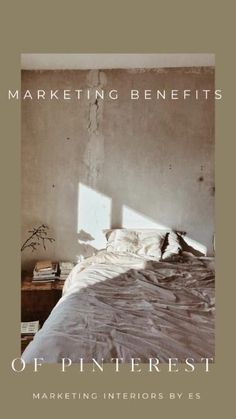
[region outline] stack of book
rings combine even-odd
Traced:
[[[48,260],[46,261],[40,261],[36,263],[33,273],[33,280],[31,280],[35,283],[50,282],[56,281],[55,280],[58,276],[58,264]]]
[[[65,281],[71,270],[73,269],[74,265],[72,262],[61,262],[59,263],[60,271],[60,280]]]

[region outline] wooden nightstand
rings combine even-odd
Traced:
[[[21,321],[32,321],[39,320],[40,326],[41,327],[60,298],[62,294],[62,290],[64,283],[63,281],[57,280],[55,282],[43,283],[38,283],[36,284],[32,282],[32,277],[28,276],[25,276],[22,281],[21,286]]]
[[[55,280],[54,282],[42,283],[38,283],[36,284],[32,282],[32,276],[24,276],[21,283],[21,321],[26,322],[39,320],[40,326],[41,327],[58,301],[62,295],[62,289],[65,281]],[[33,336],[25,336],[21,338],[21,352],[23,352],[27,345],[33,340]]]

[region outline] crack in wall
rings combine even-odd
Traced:
[[[85,152],[84,159],[84,164],[86,168],[86,181],[89,186],[95,187],[102,176],[103,171],[104,159],[104,137],[101,131],[101,125],[103,117],[103,112],[104,100],[96,92],[102,92],[107,81],[106,76],[104,72],[100,70],[91,70],[88,75],[87,81],[91,94],[89,102],[87,130],[88,130],[88,141]]]
[[[87,127],[89,134],[98,134],[100,120],[102,119],[103,99],[98,95],[96,95],[96,92],[101,92],[106,84],[106,78],[105,73],[100,70],[91,70],[88,77],[88,83],[91,93],[91,97],[89,102],[88,123]]]

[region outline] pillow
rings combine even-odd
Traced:
[[[105,235],[107,239],[107,247],[106,247],[108,252],[121,252],[136,253],[138,249],[139,245],[139,239],[137,234],[135,231],[122,229],[116,229],[114,230],[108,230]]]
[[[134,230],[128,229],[117,229],[113,230],[105,230],[105,235],[107,239],[107,252],[121,252],[134,253],[141,256],[151,259],[160,260],[162,255],[162,248],[167,232],[166,230],[144,229],[138,229]]]
[[[137,253],[137,254],[142,256],[146,256],[152,259],[159,260],[161,259],[162,253],[162,249],[167,232],[166,231],[152,230],[143,230],[138,233],[139,235],[139,241],[140,247]]]
[[[182,247],[180,243],[180,238],[178,234],[172,231],[168,233],[167,234],[166,241],[166,245],[164,246],[163,247],[162,259],[164,260],[178,254],[182,251]]]

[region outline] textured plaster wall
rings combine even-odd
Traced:
[[[207,247],[208,254],[212,254],[212,242],[214,231],[214,100],[146,100],[130,101],[129,96],[130,89],[152,89],[214,89],[214,71],[210,68],[173,68],[157,70],[108,70],[26,71],[22,71],[22,93],[27,89],[34,93],[36,89],[102,89],[106,91],[117,89],[119,93],[119,100],[87,98],[57,101],[28,99],[22,102],[22,242],[27,236],[27,230],[41,223],[47,223],[56,242],[47,246],[47,252],[40,250],[34,253],[27,249],[23,254],[23,266],[32,265],[36,259],[48,257],[57,260],[63,259],[74,260],[81,254],[86,256],[96,251],[94,244],[95,232],[79,230],[79,184],[84,185],[110,201],[110,226],[117,227],[124,225],[124,206],[130,211],[133,224],[142,227],[142,218],[158,225],[186,231],[189,237]],[[93,207],[91,214],[93,228],[99,227],[99,215]],[[138,219],[132,218],[134,212],[138,213]]]

